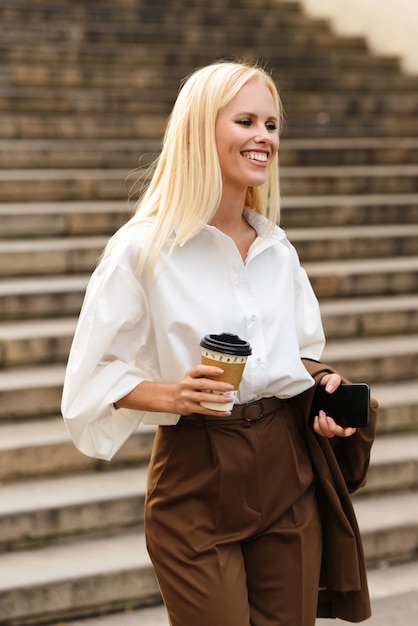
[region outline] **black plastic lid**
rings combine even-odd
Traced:
[[[251,355],[252,351],[250,344],[246,341],[241,339],[236,335],[228,333],[223,333],[221,334],[210,334],[205,336],[200,342],[200,346],[217,352],[241,356],[247,356]]]

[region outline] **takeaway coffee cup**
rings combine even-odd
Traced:
[[[220,367],[224,370],[223,374],[219,376],[213,377],[213,380],[223,381],[233,385],[233,391],[225,393],[231,398],[231,402],[226,404],[206,402],[202,402],[201,406],[211,409],[221,411],[227,411],[231,410],[234,404],[239,386],[247,359],[252,352],[250,344],[246,341],[241,339],[236,335],[228,333],[206,335],[200,342],[201,350],[201,360],[202,364]]]

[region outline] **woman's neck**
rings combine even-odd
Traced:
[[[245,261],[250,247],[255,240],[257,236],[255,229],[248,223],[243,214],[243,209],[239,214],[232,211],[228,212],[217,212],[211,222],[211,225],[217,228],[232,239],[237,247],[244,262]]]

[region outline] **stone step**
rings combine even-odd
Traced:
[[[39,365],[35,367],[19,368],[0,370],[0,396],[2,401],[0,407],[0,420],[11,420],[42,417],[59,414],[62,394],[62,388],[64,377],[64,365]]]
[[[26,320],[18,322],[0,322],[0,368],[30,365],[40,363],[46,363],[65,362],[68,356],[76,323],[76,318],[57,318],[59,319],[35,320]]]
[[[195,19],[197,14],[191,10],[188,19],[184,19],[184,11],[179,20],[168,10],[159,11],[152,19],[141,21],[136,17],[125,23],[119,22],[117,12],[111,16],[111,22],[106,23],[95,20],[69,20],[47,24],[41,22],[28,24],[24,21],[12,25],[3,31],[2,44],[12,45],[17,39],[22,44],[38,41],[49,43],[61,42],[70,43],[75,40],[84,43],[93,42],[99,45],[110,44],[137,43],[141,45],[147,44],[151,47],[167,44],[182,46],[195,45],[202,41],[209,52],[210,46],[222,46],[230,51],[232,47],[247,49],[273,45],[277,40],[277,33],[280,28],[282,44],[290,38],[294,38],[294,28],[300,25],[302,30],[309,30],[305,39],[313,44],[333,44],[336,38],[330,31],[327,20],[306,21],[298,15],[288,24],[283,23],[283,15],[278,11],[269,11],[265,14],[254,4],[249,11],[241,14],[238,25],[236,20],[228,20],[228,13],[224,10],[219,13],[216,23],[208,24],[203,21],[211,16],[203,16],[202,20]],[[223,58],[223,53],[215,56]],[[223,30],[219,32],[222,24]]]
[[[104,612],[155,603],[159,600],[159,592],[146,550],[143,536],[137,532],[118,536],[42,548],[2,554],[2,569],[0,573],[0,604],[2,608],[0,624],[18,626],[63,620],[72,616],[90,615],[94,612]]]
[[[139,533],[128,534],[118,537],[110,537],[55,546],[48,546],[37,550],[10,552],[2,555],[3,567],[0,577],[0,601],[4,608],[0,623],[11,624],[39,623],[99,612],[122,609],[158,601],[158,591],[145,548],[143,536]],[[414,556],[418,541],[418,500],[415,493],[355,499],[355,505],[368,563],[390,562],[396,559]]]
[[[178,23],[183,27],[201,24],[219,26],[227,16],[229,11],[239,9],[242,26],[249,25],[268,27],[273,19],[273,25],[281,27],[307,25],[307,19],[297,6],[284,6],[279,9],[270,2],[261,3],[263,8],[262,15],[258,15],[257,9],[262,7],[254,1],[221,2],[216,1],[208,5],[197,4],[191,8],[185,1],[174,4],[165,2],[157,2],[152,5],[144,3],[109,8],[97,6],[69,5],[55,5],[49,1],[42,6],[28,6],[23,3],[11,6],[7,1],[0,11],[0,16],[8,30],[12,29],[33,31],[35,35],[44,28],[62,30],[68,21],[83,25],[82,33],[88,35],[100,32],[108,33],[110,24],[118,34],[125,26],[129,34],[132,29],[140,28],[149,23],[156,25],[160,21],[162,27],[170,27]],[[308,23],[325,24],[325,19],[314,19]],[[91,31],[87,30],[90,24]]]
[[[414,255],[418,250],[418,224],[392,224],[386,225],[329,227],[288,229],[287,234],[297,250],[302,262],[323,260],[325,254],[328,259],[343,259],[404,256],[405,255]]]
[[[364,382],[377,383],[387,381],[415,380],[418,384],[418,333],[409,335],[392,335],[384,338],[380,337],[354,338],[333,341],[327,344],[322,359],[336,368],[354,382]]]
[[[341,195],[295,196],[289,196],[282,199],[281,223],[284,228],[305,227],[308,223],[312,226],[373,224],[418,223],[418,194],[363,194],[349,195],[339,194]]]
[[[96,114],[109,113],[132,116],[154,113],[168,115],[172,107],[175,96],[173,89],[152,89],[124,88],[120,91],[87,87],[83,88],[67,86],[58,90],[56,86],[50,87],[46,86],[16,87],[0,83],[0,111],[4,112],[8,111],[53,113],[76,113],[82,111],[87,114]],[[366,115],[374,114],[379,116],[392,115],[416,115],[418,111],[418,93],[406,93],[402,99],[392,94],[365,94],[358,92],[351,94],[349,98],[342,99],[339,93],[313,93],[309,92],[289,93],[284,92],[282,97],[287,118],[293,121],[300,117],[305,117],[310,114],[324,120],[326,115],[331,120],[333,116]]]
[[[326,298],[343,298],[365,296],[416,293],[418,282],[418,257],[365,259],[346,260],[325,262],[311,262],[304,264],[315,292],[320,301]]]
[[[413,624],[418,613],[418,595],[417,591],[418,585],[418,561],[414,560],[410,563],[395,565],[384,564],[381,568],[370,571],[368,576],[372,602],[372,615],[367,626],[402,626],[408,624]],[[318,626],[332,626],[333,622],[329,620],[318,620]]]
[[[283,195],[333,194],[347,194],[414,193],[418,192],[418,170],[417,165],[377,165],[347,166],[340,165],[336,166],[310,166],[305,168],[299,167],[284,167],[281,172],[281,186]]]
[[[104,89],[75,88],[67,87],[62,88],[52,87],[12,87],[7,84],[2,84],[0,71],[0,112],[17,111],[25,113],[40,112],[46,115],[57,112],[73,114],[81,111],[87,114],[96,114],[109,113],[127,116],[133,116],[154,113],[168,115],[172,107],[175,97],[172,90],[160,90],[132,89],[131,91],[125,88],[121,92]],[[381,104],[387,112],[395,112],[397,107],[385,103]]]
[[[418,560],[407,563],[392,565],[388,563],[384,563],[381,568],[368,570],[368,581],[372,599],[376,605],[377,601],[392,597],[396,595],[400,596],[401,603],[404,594],[413,592],[415,596],[415,604],[418,597]],[[396,623],[396,619],[391,622],[387,622],[379,621],[373,622],[373,626],[391,626]],[[395,611],[400,609],[395,601],[392,606]],[[415,612],[409,614],[405,612],[404,617],[413,617]],[[383,616],[381,613],[380,617],[382,620]],[[412,626],[413,622],[409,622]],[[409,623],[404,621],[404,624]],[[395,613],[391,616],[394,617]]]
[[[304,63],[286,66],[280,59],[265,57],[277,39],[277,30],[263,31],[253,36],[253,41],[248,45],[248,34],[241,27],[223,35],[224,39],[220,42],[218,29],[209,30],[199,27],[187,33],[193,37],[193,41],[182,35],[173,23],[174,39],[170,39],[170,33],[165,32],[160,42],[153,32],[155,25],[145,24],[144,28],[152,39],[150,45],[161,47],[168,45],[177,46],[177,40],[187,50],[188,46],[200,40],[205,42],[207,55],[201,57],[201,66],[213,62],[213,45],[217,47],[217,58],[232,57],[234,50],[237,56],[244,55],[254,60],[263,56],[266,63],[275,69],[274,76],[284,97],[292,92],[301,93],[330,93],[338,90],[347,94],[387,94],[387,82],[391,81],[391,93],[413,94],[418,82],[416,77],[403,75],[397,68],[376,68],[376,63],[368,62],[365,54],[365,64],[346,67],[345,62],[338,66],[338,58],[334,57],[334,64],[327,59],[321,64],[311,66]],[[129,64],[86,65],[28,64],[10,65],[7,71],[0,71],[0,85],[14,87],[61,88],[99,88],[129,90],[134,88],[167,89],[176,94],[181,79],[190,74],[197,65],[188,61],[183,65],[173,62],[155,65],[144,61],[134,53],[135,65]],[[148,38],[134,31],[132,41],[144,45]],[[45,32],[42,42],[47,42],[49,33]],[[10,37],[15,41],[18,33],[10,33]],[[123,35],[127,43],[129,34],[125,31]],[[210,41],[216,37],[219,41],[214,44]],[[156,25],[157,29],[161,32],[161,25]],[[350,113],[356,114],[355,107]],[[70,32],[66,24],[66,33]],[[286,37],[283,31],[281,37]]]
[[[86,271],[92,271],[96,265],[108,239],[107,237],[96,236],[98,237],[80,237],[56,239],[16,240],[0,240],[0,276],[7,277],[26,275],[32,275],[70,273],[76,273]]]
[[[365,497],[372,493],[392,492],[418,489],[418,432],[415,434],[389,435],[377,437],[372,449],[371,459],[366,487],[358,494]]]
[[[391,384],[374,382],[372,386],[372,394],[378,399],[379,405],[379,412],[378,433],[389,433],[418,431],[418,390],[417,379],[412,380],[391,382]]]
[[[201,63],[180,66],[171,62],[164,67],[145,64],[141,58],[137,59],[134,68],[122,63],[116,72],[113,66],[89,65],[78,66],[46,65],[33,66],[25,63],[0,72],[0,80],[2,109],[7,111],[7,101],[11,104],[20,97],[19,110],[29,110],[24,101],[35,99],[34,110],[55,111],[44,102],[52,90],[58,91],[57,111],[74,110],[73,100],[81,111],[102,111],[106,105],[98,102],[100,89],[109,100],[106,110],[126,108],[132,113],[144,110],[144,104],[154,98],[158,107],[167,106],[176,96],[180,81],[198,66],[209,64],[213,59],[213,53],[208,49],[208,54],[201,59]],[[353,115],[413,115],[417,108],[416,95],[417,80],[394,72],[372,67],[377,64],[364,62],[362,68],[326,65],[313,65],[312,69],[303,62],[295,66],[295,62],[284,65],[281,59],[268,58],[268,64],[276,68],[274,76],[280,86],[280,91],[286,111],[291,114],[310,113],[314,107],[330,113]],[[393,82],[393,92],[401,94],[406,100],[399,102],[383,88],[388,81]],[[232,48],[223,47],[221,57],[231,57]],[[338,101],[335,96],[336,89],[345,94],[347,99]],[[245,48],[247,55],[255,59],[258,55]],[[169,78],[163,74],[167,67],[171,70]],[[134,88],[138,97],[138,104],[135,103]]]
[[[80,113],[76,115],[55,114],[46,116],[36,113],[26,114],[11,112],[7,113],[0,113],[0,139],[22,138],[27,139],[120,139],[131,139],[136,136],[139,140],[149,139],[156,140],[163,136],[167,118],[166,115],[151,114],[138,116],[122,117],[118,115],[102,114],[90,115]]]
[[[262,12],[254,2],[251,11],[240,10],[239,20],[228,17],[229,9],[217,10],[218,25],[214,21],[208,5],[202,12],[195,6],[179,15],[174,9],[159,11],[158,16],[139,19],[137,15],[131,18],[129,24],[117,23],[120,13],[116,11],[109,15],[111,23],[106,24],[96,15],[93,20],[77,20],[76,16],[72,16],[72,29],[67,22],[48,24],[45,18],[37,24],[30,24],[25,18],[21,23],[9,24],[3,31],[0,53],[10,69],[10,83],[23,85],[44,84],[44,79],[48,74],[56,79],[59,73],[56,69],[61,66],[62,75],[60,84],[69,84],[87,71],[102,72],[106,66],[113,75],[118,67],[126,77],[128,71],[134,75],[139,68],[158,69],[171,66],[176,76],[186,76],[193,69],[214,60],[214,44],[217,48],[216,58],[232,58],[234,49],[237,57],[246,55],[250,58],[259,58],[286,75],[295,69],[301,74],[321,73],[357,73],[359,77],[364,76],[394,78],[401,86],[408,87],[414,84],[414,77],[402,75],[398,57],[394,55],[372,55],[363,38],[338,37],[329,27],[326,21],[309,20],[296,14],[290,17],[290,23],[284,23],[288,16],[276,8]],[[349,88],[354,87],[352,79],[345,82]],[[345,76],[335,77],[344,82]]]
[[[156,17],[163,8],[167,9],[167,0],[159,0],[152,4],[140,3],[136,4],[112,2],[111,7],[114,11],[109,11],[109,2],[73,5],[69,2],[43,2],[41,6],[35,4],[28,7],[26,2],[19,0],[12,2],[4,0],[1,15],[8,23],[17,21],[20,25],[27,12],[27,24],[66,20],[72,18],[90,20],[94,19],[107,24],[116,11],[120,22],[132,22],[133,17],[139,17],[143,19],[147,16]],[[231,1],[227,0],[224,4],[216,0],[210,5],[197,5],[194,11],[196,15],[211,13],[218,14],[221,9],[239,8],[241,12],[254,7],[254,1],[248,0]],[[288,19],[299,16],[301,11],[295,3],[286,3],[281,10],[281,14]],[[189,7],[188,3],[183,1],[175,4],[172,8],[174,16],[179,12],[182,16]],[[260,6],[267,10],[272,4],[261,0]]]
[[[134,205],[120,199],[120,201],[54,202],[6,203],[0,204],[0,216],[2,227],[1,236],[8,239],[18,238],[90,236],[111,235],[132,216]]]
[[[19,198],[19,202],[85,200],[104,200],[125,199],[138,182],[139,172],[119,168],[103,169],[50,169],[0,170],[0,202],[12,202]],[[353,166],[335,165],[329,166],[283,167],[281,171],[281,188],[284,196],[292,196],[336,194],[418,194],[417,165],[387,165]]]
[[[391,295],[387,297],[353,298],[338,300],[322,300],[320,304],[323,323],[327,340],[380,335],[382,341],[386,341],[384,335],[393,334],[418,333],[418,293],[407,295]]]
[[[324,138],[320,143],[316,139],[306,138],[297,139],[285,138],[281,141],[279,156],[281,165],[289,166],[347,165],[408,164],[418,163],[418,137],[402,137],[398,138],[374,137],[351,137],[343,136],[339,138]],[[318,111],[323,110],[318,106]]]
[[[303,117],[310,113],[316,112],[324,121],[324,115],[333,116],[344,115],[348,117],[374,114],[379,116],[392,115],[412,115],[418,112],[418,94],[410,93],[405,93],[403,98],[399,99],[398,95],[368,92],[364,93],[360,91],[351,93],[347,98],[341,98],[341,94],[326,91],[304,92],[283,91],[282,96],[286,117],[292,120],[298,116]]]
[[[416,491],[386,495],[381,495],[365,498],[356,498],[355,503],[355,508],[362,535],[365,553],[369,566],[373,564],[404,561],[415,557],[418,546],[418,499]]]
[[[2,484],[30,479],[38,479],[50,476],[57,477],[62,474],[98,471],[102,472],[120,467],[125,468],[142,464],[149,460],[156,427],[141,425],[116,454],[110,463],[89,457],[80,453],[75,447],[71,439],[61,416],[56,415],[27,421],[23,420],[16,420],[0,423],[0,479]]]
[[[78,199],[89,200],[99,200],[126,199],[134,181],[128,182],[129,172],[124,169],[93,169],[89,170],[75,169],[50,169],[46,170],[0,170],[0,201],[15,201],[18,194],[20,201],[47,201],[74,200]]]
[[[126,139],[122,140],[68,140],[56,138],[52,139],[27,140],[23,139],[0,140],[0,169],[32,169],[35,163],[38,168],[59,169],[86,168],[91,169],[104,168],[104,169],[125,167],[127,173],[140,164],[147,166],[158,156],[161,146],[161,140]],[[406,162],[410,159],[415,160],[414,153],[415,149],[412,141],[409,145],[401,138],[394,142],[399,148],[399,157]],[[382,152],[386,151],[382,145]],[[418,145],[417,148],[417,158],[418,162]]]
[[[86,618],[67,621],[66,626],[156,626],[169,626],[168,616],[164,606],[161,602],[153,606],[125,611],[114,614],[102,616],[95,616]]]
[[[76,48],[67,41],[41,42],[15,40],[14,44],[0,42],[0,55],[11,68],[24,66],[71,67],[84,66],[92,69],[113,66],[133,69],[144,64],[152,67],[173,66],[184,68],[191,64],[195,67],[204,66],[213,55],[212,49],[203,42],[189,41],[187,45],[181,47],[167,40],[153,46],[152,55],[149,54],[151,44],[124,42],[106,42],[79,41]],[[272,44],[263,41],[262,50],[263,57],[268,58],[270,66],[279,68],[302,67],[333,67],[350,69],[355,68],[373,67],[378,71],[390,71],[399,73],[399,59],[395,56],[373,56],[366,47],[364,40],[356,38],[336,38],[332,31],[327,34],[322,30],[318,36],[318,46],[313,46],[312,37],[316,36],[311,24],[309,28],[300,30],[298,34],[298,46],[289,45],[291,34],[288,29],[281,27],[281,39]],[[228,41],[218,42],[222,46],[228,45]],[[247,52],[251,50],[251,45],[246,47]],[[332,48],[332,55],[329,51],[329,44]],[[326,38],[328,34],[328,45]]]
[[[319,111],[318,114],[305,117],[288,118],[282,133],[283,138],[303,138],[308,136],[322,140],[346,135],[354,137],[361,136],[368,136],[374,138],[382,136],[393,137],[391,136],[413,137],[417,135],[417,129],[416,116],[398,116],[388,115],[381,117],[375,114],[367,115],[354,115],[344,116],[330,115],[326,112]]]
[[[32,169],[35,163],[37,168],[66,169],[85,167],[90,169],[126,167],[127,171],[141,164],[146,166],[157,157],[161,146],[160,140],[124,139],[105,140],[17,139],[0,140],[0,169]],[[283,138],[280,147],[280,166],[357,165],[393,165],[418,163],[418,137],[378,138],[368,137],[348,138],[343,136],[338,138],[325,138],[320,142],[310,139],[297,139]]]
[[[322,47],[332,46],[333,51],[338,50],[350,51],[357,50],[369,54],[364,38],[356,35],[352,36],[338,37],[329,27],[329,23],[325,20],[306,18],[298,5],[295,11],[296,17],[301,23],[298,29],[297,45],[294,50],[310,46],[313,51]],[[49,37],[45,37],[42,43],[42,50],[48,51],[50,46],[59,46],[64,49],[72,44],[71,38],[75,39],[84,52],[84,46],[92,45],[96,48],[104,48],[98,37],[82,37],[85,31],[82,27],[77,31],[75,25],[73,29],[67,32],[67,37],[56,37],[52,32]],[[47,28],[38,28],[38,32],[22,27],[18,24],[20,37],[15,40],[15,46],[25,49],[41,38],[35,35],[43,34]],[[253,2],[239,4],[240,14],[244,14],[245,6],[257,10],[257,16],[252,15],[250,21],[252,28],[261,19],[269,21],[271,17],[271,2],[265,3],[264,9],[261,13],[259,0],[255,6]],[[154,26],[161,22],[161,18],[169,20],[173,18],[172,7],[167,12],[167,6],[165,2],[162,9],[159,4],[154,4]],[[206,24],[207,28],[219,29],[219,23],[225,28],[234,27],[236,20],[228,20],[224,10],[226,5],[222,4],[219,20],[211,25],[210,23]],[[280,39],[275,41],[275,45],[283,47],[291,43],[295,44],[293,29],[281,28]],[[133,45],[133,37],[122,37],[116,42],[109,40],[105,42],[108,46],[125,45]],[[273,19],[283,19],[285,15],[285,7],[281,6],[279,12],[276,5]],[[166,45],[179,40],[170,38],[166,32],[163,42],[157,43]],[[187,44],[197,44],[199,40],[191,34],[187,40]],[[121,8],[113,6],[110,15],[115,19]],[[12,29],[8,29],[8,42],[16,33]],[[197,7],[193,7],[194,12],[189,15],[185,25],[190,23]],[[144,41],[134,42],[141,47],[150,42]],[[135,19],[131,20],[131,27],[139,21],[136,14]],[[232,9],[236,18],[237,3],[235,2]],[[205,11],[213,5],[204,4]],[[146,16],[142,21],[147,26]],[[205,41],[204,37],[200,39],[201,44]],[[68,22],[60,28],[68,26]],[[222,39],[218,39],[218,43],[222,43]],[[266,45],[265,40],[261,44]]]
[[[418,163],[418,138],[414,137],[385,138],[381,137],[350,137],[330,138],[324,137],[321,141],[307,138],[297,139],[285,138],[280,142],[280,165],[293,166],[310,165],[314,166],[323,165],[360,165],[408,164]],[[321,112],[322,108],[318,106],[317,111]]]
[[[69,539],[107,535],[115,533],[119,534],[140,530],[143,523],[147,465],[140,467],[107,471],[33,480],[29,478],[25,481],[2,486],[2,498],[0,502],[0,551],[3,552],[53,543],[67,543]]]
[[[161,31],[175,37],[175,25],[183,36],[187,35],[186,27],[195,28],[204,26],[208,28],[218,26],[228,17],[228,13],[233,7],[227,4],[195,5],[187,12],[190,7],[158,3],[154,6],[139,5],[135,7],[129,6],[101,10],[96,6],[93,10],[80,6],[57,7],[51,6],[39,7],[23,6],[19,7],[1,6],[0,17],[8,35],[4,40],[8,41],[11,34],[21,35],[20,41],[25,41],[30,34],[36,40],[46,29],[49,33],[48,40],[71,42],[76,34],[83,41],[123,41],[122,32],[126,28],[128,42],[137,33],[146,35],[146,24],[152,28],[157,40],[162,40]],[[254,2],[244,4],[239,2],[240,23],[244,29],[252,21],[257,29],[268,28],[272,21],[272,26],[283,28],[306,26],[306,19],[300,11],[277,10],[271,3],[265,3],[265,9],[261,15],[257,14]],[[77,22],[78,29],[76,33],[71,28],[69,33],[62,36],[66,24]],[[325,20],[312,20],[312,24],[325,25]],[[224,26],[233,27],[235,23]],[[189,36],[190,42],[195,40]],[[160,24],[160,30],[155,28]]]
[[[157,113],[134,116],[123,116],[116,114],[67,114],[57,113],[45,115],[41,113],[3,112],[0,116],[0,139],[53,139],[58,137],[62,139],[130,139],[134,136],[141,140],[162,138],[168,116]],[[307,137],[336,138],[341,136],[400,137],[415,137],[417,133],[416,115],[406,115],[400,116],[388,115],[381,117],[374,114],[357,116],[330,116],[325,111],[325,115],[312,116],[311,114],[303,118],[288,119],[283,130],[283,138],[302,138]]]
[[[63,275],[56,277],[47,276],[40,278],[20,278],[0,280],[0,316],[2,320],[12,320],[43,317],[56,317],[74,315],[78,315],[80,311],[89,276],[85,274],[81,275]]]
[[[367,622],[369,626],[412,626],[418,609],[418,561],[405,564],[384,566],[380,569],[372,569],[368,571],[368,582],[372,607],[372,616]],[[66,626],[138,626],[170,626],[165,608],[161,603],[156,606],[122,612],[105,616],[96,616],[81,620],[68,621]],[[316,626],[332,626],[341,620],[321,619],[316,619]]]

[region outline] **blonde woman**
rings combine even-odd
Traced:
[[[237,62],[219,62],[194,72],[183,85],[169,119],[161,152],[149,185],[133,217],[110,241],[88,287],[69,358],[62,403],[63,416],[77,447],[88,456],[110,459],[141,422],[158,425],[148,476],[145,525],[147,545],[172,626],[314,626],[316,614],[360,621],[370,614],[362,548],[349,494],[364,483],[374,431],[374,411],[370,427],[360,430],[340,427],[322,411],[309,421],[310,405],[315,384],[322,383],[331,394],[341,383],[341,376],[319,362],[325,344],[318,304],[295,250],[279,225],[278,147],[282,112],[277,89],[269,74],[256,65]],[[245,339],[252,347],[233,410],[226,410],[232,386],[217,379],[223,369],[200,364],[200,339],[210,333],[231,333]],[[201,405],[209,401],[219,405],[215,411]]]

